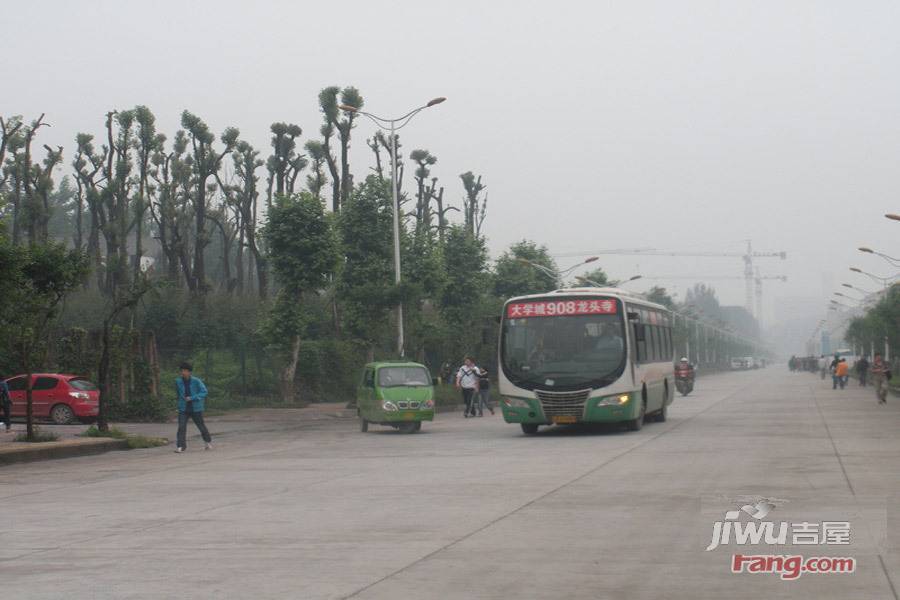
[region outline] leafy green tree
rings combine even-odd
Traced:
[[[165,136],[157,133],[154,114],[145,106],[139,105],[132,110],[136,124],[136,134],[134,145],[137,156],[138,178],[138,191],[133,204],[135,232],[135,253],[133,267],[133,276],[137,277],[140,272],[143,253],[144,222],[146,218],[149,191],[149,179],[154,154],[163,147]]]
[[[46,364],[48,332],[65,298],[84,281],[88,273],[88,260],[79,250],[67,250],[62,244],[33,244],[26,248],[13,248],[3,237],[0,241],[0,272],[4,277],[4,302],[9,304],[8,309],[0,311],[0,336],[13,355],[18,367],[26,376],[26,404],[27,438],[34,439],[32,391],[32,375],[36,369]]]
[[[282,287],[265,326],[269,338],[287,357],[281,376],[282,397],[286,402],[294,400],[296,396],[294,383],[302,338],[310,318],[309,310],[304,301],[304,295],[315,295],[327,285],[329,277],[335,271],[339,257],[337,242],[330,218],[325,214],[323,204],[312,195],[305,191],[293,196],[277,196],[264,233],[268,245],[271,263]]]
[[[317,199],[321,199],[321,193],[327,181],[323,168],[326,162],[326,151],[323,143],[317,140],[310,140],[305,144],[305,148],[310,157],[311,165],[310,173],[306,177],[307,188]]]
[[[416,194],[415,220],[417,233],[421,231],[431,231],[431,202],[435,194],[436,178],[432,179],[429,185],[430,167],[437,163],[437,158],[424,149],[415,149],[410,154],[410,158],[417,166],[414,175],[417,187]]]
[[[107,300],[104,312],[101,334],[101,350],[98,368],[98,380],[99,394],[97,426],[100,431],[108,431],[108,412],[110,404],[112,390],[111,379],[111,352],[112,348],[111,329],[123,311],[134,310],[143,297],[154,288],[154,283],[139,271],[136,276],[127,283],[120,285]]]
[[[346,112],[343,119],[336,123],[339,135],[341,148],[341,203],[347,202],[352,192],[353,184],[349,161],[349,153],[351,134],[356,116],[354,112]],[[356,87],[346,87],[341,92],[341,104],[359,109],[363,108],[364,100]]]
[[[486,293],[488,289],[489,277],[487,269],[487,253],[484,240],[473,236],[465,226],[455,225],[448,228],[444,253],[446,281],[440,303],[440,309],[447,324],[449,334],[445,351],[457,360],[461,360],[461,353],[474,352],[484,339],[482,333],[488,320],[496,312],[486,304]]]
[[[134,111],[109,111],[105,117],[106,141],[99,152],[95,150],[92,135],[81,133],[76,136],[77,150],[74,166],[90,209],[97,220],[97,230],[103,234],[106,248],[105,263],[101,269],[99,246],[91,247],[101,289],[110,297],[117,287],[126,284],[129,276],[128,263],[127,239],[133,219],[129,208],[133,166],[133,139]]]
[[[280,195],[293,193],[296,180],[299,174],[306,166],[308,162],[305,156],[296,154],[297,138],[301,135],[302,131],[299,125],[277,122],[272,124],[270,128],[272,135],[271,143],[273,151],[267,162],[267,167],[274,182],[274,193]]]
[[[243,268],[243,246],[250,250],[256,272],[259,298],[266,299],[268,292],[268,268],[267,259],[260,246],[257,234],[256,218],[259,193],[258,188],[259,178],[255,171],[264,164],[258,157],[260,153],[245,141],[239,141],[232,155],[236,175],[238,182],[235,186],[236,200],[240,221],[240,235],[238,253],[238,291],[243,292],[244,283]]]
[[[446,283],[446,275],[444,267],[442,247],[435,238],[434,233],[422,230],[409,234],[402,232],[401,245],[403,272],[403,279],[400,292],[403,298],[407,353],[420,362],[428,362],[427,354],[438,350],[446,330],[438,305]]]
[[[653,286],[649,291],[644,294],[645,298],[650,301],[663,305],[670,309],[674,309],[676,305],[674,298],[667,292],[666,288],[659,286]]]
[[[348,201],[353,190],[353,185],[349,162],[349,151],[351,134],[357,114],[350,112],[344,112],[339,109],[340,104],[362,109],[364,102],[357,88],[353,87],[340,88],[336,86],[331,86],[322,90],[319,95],[319,102],[325,121],[321,129],[323,140],[324,157],[331,173],[333,191],[332,210],[336,213],[340,212],[342,204]],[[340,149],[340,171],[338,167],[338,163],[332,152],[332,137],[337,133]]]
[[[602,268],[598,267],[587,272],[577,277],[579,281],[583,281],[589,285],[604,286],[611,285],[607,273]]]
[[[884,353],[884,347],[885,341],[892,349],[900,347],[900,287],[894,286],[887,291],[875,305],[867,310],[862,316],[852,319],[848,325],[845,337],[849,342],[859,346],[867,353],[873,348],[878,352]],[[891,351],[892,356],[896,351]]]
[[[394,282],[392,241],[393,219],[391,196],[389,184],[372,175],[358,188],[341,212],[338,223],[344,258],[343,266],[338,277],[337,291],[346,328],[351,335],[367,344],[370,358],[374,356],[376,343],[388,338],[389,325],[387,315],[390,308],[396,306],[400,296]]]
[[[200,118],[186,110],[182,114],[181,123],[189,139],[192,151],[192,164],[196,181],[194,202],[195,238],[193,276],[197,290],[202,294],[206,293],[207,286],[204,251],[210,240],[207,224],[208,194],[207,181],[218,172],[223,158],[234,150],[238,140],[239,130],[232,127],[226,128],[221,137],[221,143],[225,146],[221,152],[213,148],[215,137],[204,122]]]
[[[697,283],[687,291],[685,298],[685,307],[698,311],[708,319],[718,319],[722,318],[721,307],[714,288],[702,283]]]
[[[486,189],[486,185],[482,184],[480,175],[476,177],[470,170],[460,175],[465,191],[465,195],[463,199],[464,205],[464,211],[465,225],[471,235],[476,237],[480,237],[483,224],[486,215],[487,203],[487,195],[482,196],[482,192]]]
[[[183,281],[192,292],[196,289],[192,268],[191,256],[192,250],[191,225],[193,218],[194,176],[193,178],[192,158],[187,154],[188,138],[184,130],[179,130],[174,137],[171,151],[167,152],[162,147],[158,148],[152,159],[154,168],[151,173],[155,183],[155,201],[149,204],[151,216],[156,227],[156,237],[161,247],[163,261],[162,270],[172,283]]]
[[[555,274],[558,268],[545,245],[539,245],[535,241],[523,240],[515,243],[497,259],[494,269],[494,294],[503,300],[516,296],[546,292],[561,287],[559,278],[529,264],[541,265]]]

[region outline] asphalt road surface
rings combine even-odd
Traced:
[[[352,420],[331,419],[289,427],[233,427],[216,437],[216,449],[206,453],[194,438],[187,453],[176,455],[169,447],[0,468],[0,592],[3,598],[236,598],[358,598],[362,599],[579,598],[602,599],[839,598],[896,599],[900,578],[900,476],[900,398],[879,407],[871,390],[835,390],[817,377],[772,367],[764,371],[715,375],[700,379],[694,395],[676,399],[666,423],[648,423],[641,432],[628,433],[616,428],[550,428],[531,438],[497,416],[469,420],[445,413],[415,436],[376,427],[363,435]],[[790,526],[786,544],[735,545],[734,539],[708,552],[715,521],[766,498],[770,507],[761,520]],[[732,554],[852,557],[854,573],[804,573],[792,581],[773,573],[731,573]],[[849,523],[849,544],[794,544],[795,523]],[[741,512],[741,524],[755,520]]]

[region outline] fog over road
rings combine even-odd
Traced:
[[[713,375],[699,379],[695,395],[676,399],[666,423],[649,423],[636,434],[615,429],[549,429],[529,438],[497,416],[466,420],[455,414],[442,414],[418,436],[377,428],[363,435],[352,420],[331,420],[296,429],[231,431],[219,437],[216,450],[204,453],[197,442],[182,456],[163,448],[0,468],[0,566],[4,597],[15,598],[636,598],[895,598],[900,579],[900,561],[896,553],[900,399],[878,407],[871,389],[837,391],[810,373],[789,373],[780,365],[761,371]],[[805,574],[795,581],[783,581],[775,574],[731,574],[732,543],[707,552],[715,523],[756,495],[774,500],[775,507],[763,520],[796,522],[850,521],[850,545],[743,546],[736,552],[855,557],[858,566],[853,574]]]

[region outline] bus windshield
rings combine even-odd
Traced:
[[[504,321],[502,337],[501,359],[504,372],[513,384],[527,389],[542,388],[558,388],[597,387],[606,385],[619,376],[624,368],[626,356],[622,318],[620,314],[575,314],[521,318],[509,318]]]

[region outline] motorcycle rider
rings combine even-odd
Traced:
[[[686,357],[682,357],[675,368],[675,372],[676,380],[683,380],[689,382],[692,386],[695,376],[694,367]]]

